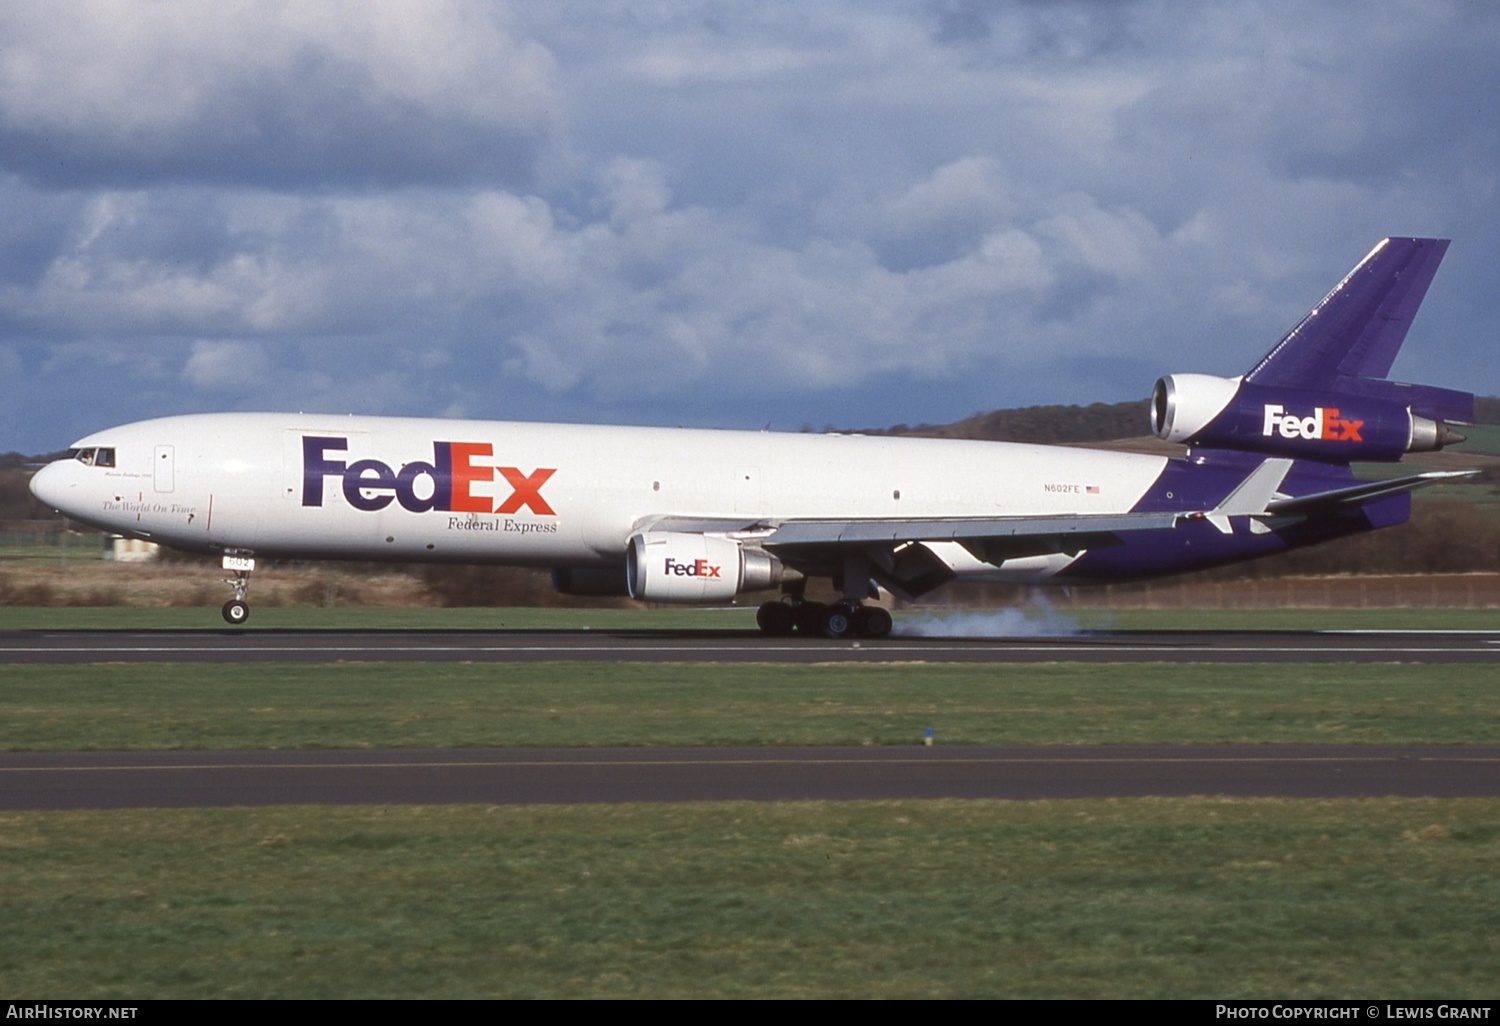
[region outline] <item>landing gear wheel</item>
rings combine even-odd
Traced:
[[[222,567],[233,572],[234,576],[225,580],[233,589],[234,598],[222,605],[221,612],[224,620],[231,625],[238,626],[246,622],[249,616],[249,607],[246,601],[249,584],[249,574],[255,569],[255,561],[252,554],[245,550],[225,550],[222,560]]]
[[[822,631],[822,615],[829,607],[823,603],[805,601],[792,607],[794,620],[794,625],[797,632],[805,634],[814,634]]]
[[[764,634],[771,636],[785,636],[792,634],[796,621],[795,612],[792,606],[784,602],[774,600],[763,603],[757,611],[757,625]]]
[[[826,637],[836,639],[847,637],[853,632],[854,620],[854,612],[845,606],[836,604],[825,607],[821,613],[819,626],[822,634]]]
[[[862,606],[854,613],[854,630],[857,635],[866,638],[877,639],[889,637],[893,626],[892,617],[888,611],[878,606]]]

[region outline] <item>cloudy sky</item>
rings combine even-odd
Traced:
[[[1500,5],[1483,0],[1347,3],[914,0],[888,3],[570,2],[39,2],[0,5],[0,369],[9,387],[0,408],[0,450],[50,451],[107,424],[190,410],[267,409],[782,428],[937,422],[1000,406],[1141,398],[1165,371],[1240,372],[1385,234],[1455,238],[1395,376],[1500,394]]]

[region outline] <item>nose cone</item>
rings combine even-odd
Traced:
[[[47,465],[33,475],[30,484],[30,490],[35,497],[51,509],[69,513],[69,507],[76,498],[76,474],[71,472],[77,461],[69,460],[59,460]]]

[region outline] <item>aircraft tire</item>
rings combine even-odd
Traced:
[[[812,634],[821,632],[822,613],[828,608],[825,604],[817,602],[803,602],[793,607],[794,627],[799,633]]]
[[[237,626],[247,622],[249,614],[249,605],[242,600],[232,599],[224,604],[221,611],[224,619],[227,623]]]
[[[853,632],[855,615],[848,607],[840,604],[828,605],[823,609],[820,618],[820,625],[821,633],[826,637],[833,639],[848,637]]]
[[[788,603],[773,600],[765,602],[759,607],[756,618],[759,629],[768,636],[786,636],[792,633],[796,624],[796,613]]]
[[[874,639],[888,638],[891,634],[893,625],[892,617],[888,611],[878,606],[862,606],[854,615],[854,630],[857,636]]]

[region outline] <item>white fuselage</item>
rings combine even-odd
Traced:
[[[761,520],[1029,516],[1124,513],[1136,504],[1165,469],[1164,458],[1080,449],[989,442],[834,435],[288,414],[206,414],[150,420],[103,431],[75,442],[76,449],[111,449],[109,466],[62,459],[39,471],[32,489],[45,501],[83,523],[193,551],[244,551],[271,556],[579,567],[619,561],[639,525],[659,517]],[[933,547],[957,573],[1018,580],[1048,576],[1071,560],[1066,555],[1010,560],[1001,568],[977,561],[958,545]]]

